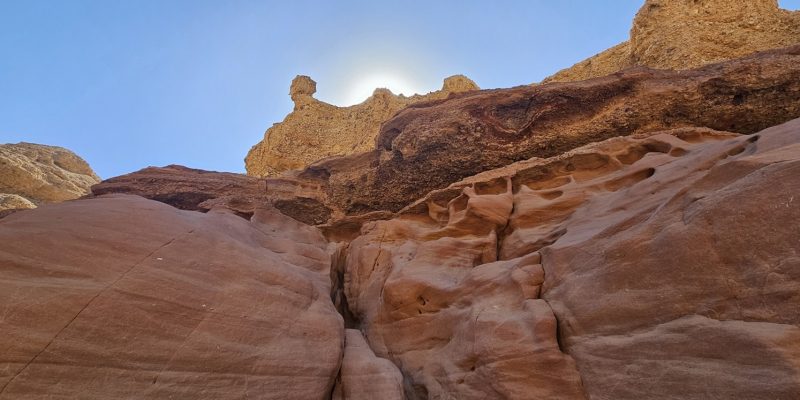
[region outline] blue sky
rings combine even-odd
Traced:
[[[426,91],[438,89],[444,77],[463,72],[484,88],[505,87],[531,83],[626,39],[632,18],[643,0],[585,1],[528,0],[524,1],[383,1],[115,0],[0,0],[0,143],[24,141],[64,146],[84,157],[103,179],[153,165],[179,164],[211,170],[244,172],[243,158],[271,124],[281,121],[293,106],[287,94],[290,81],[297,74],[311,75],[318,83],[317,98],[340,105],[352,101],[352,90],[369,77],[391,77],[405,80],[405,87]],[[800,0],[784,0],[782,7],[800,9]]]

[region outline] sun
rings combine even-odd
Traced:
[[[391,73],[373,73],[362,77],[359,77],[357,81],[352,83],[347,91],[345,98],[346,105],[352,105],[360,103],[367,99],[373,93],[376,88],[384,88],[388,89],[395,94],[402,94],[408,96],[418,93],[422,93],[420,86],[411,80],[399,74]]]

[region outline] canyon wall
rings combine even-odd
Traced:
[[[248,176],[175,166],[148,168],[95,184],[89,197],[0,217],[0,399],[76,398],[269,399],[577,399],[606,400],[739,398],[757,400],[800,399],[800,162],[800,45],[785,32],[795,32],[794,14],[779,10],[775,1],[648,1],[637,17],[631,41],[608,51],[595,66],[576,67],[568,82],[479,91],[465,78],[451,78],[430,98],[403,98],[380,90],[363,104],[341,109],[313,99],[315,83],[301,76],[291,84],[295,110],[248,155]],[[648,67],[679,69],[743,55],[749,55],[680,72]],[[757,49],[795,43],[787,47],[749,54]],[[19,203],[26,200],[8,195],[0,201]],[[582,80],[605,71],[612,75]]]

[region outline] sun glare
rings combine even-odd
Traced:
[[[346,97],[346,105],[351,105],[360,103],[367,99],[373,93],[376,88],[386,88],[395,94],[402,94],[408,96],[418,93],[424,93],[419,86],[410,80],[395,74],[370,74],[358,79],[358,81],[352,83]]]

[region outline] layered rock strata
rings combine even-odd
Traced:
[[[232,210],[245,217],[251,216],[255,210],[266,205],[270,205],[287,215],[309,225],[318,225],[343,216],[340,211],[329,208],[327,197],[318,182],[309,181],[289,176],[278,178],[261,179],[240,174],[199,170],[177,165],[163,167],[150,167],[128,174],[109,179],[91,187],[93,197],[114,193],[133,194],[168,204],[180,209],[206,212],[215,208],[224,208]]]
[[[371,152],[323,161],[308,168],[301,176],[319,180],[327,191],[330,202],[349,215],[380,211],[397,211],[432,190],[443,187],[471,175],[533,157],[550,157],[580,146],[612,137],[684,127],[700,126],[740,133],[753,133],[800,116],[800,45],[682,72],[659,71],[642,68],[628,70],[606,77],[586,81],[463,93],[446,100],[413,105],[405,109],[383,125],[377,139],[377,148]]]

